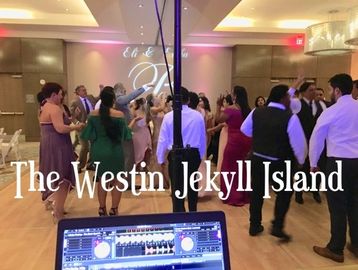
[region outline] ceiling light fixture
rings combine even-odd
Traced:
[[[33,17],[33,15],[31,11],[20,9],[0,9],[0,19],[32,19]]]
[[[358,6],[351,9],[351,10],[349,15],[347,24],[346,41],[345,43],[351,45],[358,45]]]
[[[226,17],[223,21],[222,20],[218,26],[217,26],[215,30],[218,30],[228,28],[248,27],[253,27],[254,25],[254,20],[253,20],[249,18],[241,17]]]
[[[186,6],[182,9],[187,10],[188,10],[188,6],[187,8]]]
[[[315,56],[322,55],[334,55],[350,53],[354,50],[349,46],[345,45],[345,41],[346,21],[332,21],[330,22],[326,22],[309,26],[306,30],[306,34],[304,52],[307,55],[311,55]]]
[[[140,29],[143,29],[145,27],[142,25],[141,24]]]
[[[143,4],[139,4],[138,6],[139,8],[143,8]]]
[[[142,36],[145,34],[142,32],[139,34]]]

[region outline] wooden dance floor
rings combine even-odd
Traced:
[[[248,221],[249,215],[248,206],[237,208],[222,204],[216,195],[200,200],[198,207],[199,211],[216,210],[223,210],[226,214],[230,250],[231,266],[233,270],[263,270],[318,269],[322,270],[335,269],[349,270],[358,269],[358,260],[345,250],[345,264],[339,264],[314,254],[312,250],[312,245],[325,245],[329,237],[329,221],[327,205],[324,196],[322,205],[316,204],[308,193],[304,195],[305,205],[297,205],[293,200],[288,217],[286,231],[293,236],[293,241],[288,244],[281,244],[274,238],[269,235],[270,222],[273,211],[273,200],[266,200],[263,213],[263,223],[265,230],[261,236],[251,238],[248,234]],[[22,177],[23,183],[22,187],[24,199],[15,200],[16,182],[12,183],[0,191],[0,256],[1,270],[26,270],[30,269],[47,270],[54,268],[54,263],[56,236],[57,227],[54,223],[50,212],[45,210],[41,202],[40,192],[28,192],[29,175],[27,174]],[[145,193],[138,197],[134,197],[130,192],[124,192],[119,210],[120,214],[135,214],[167,212],[171,212],[171,201],[168,192]],[[97,199],[91,199],[87,196],[80,200],[75,191],[68,196],[65,210],[69,212],[68,217],[76,217],[97,216]]]

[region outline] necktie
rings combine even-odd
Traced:
[[[313,115],[313,110],[312,103],[312,99],[309,103],[310,110],[312,117]]]
[[[88,115],[90,113],[90,109],[86,98],[84,98],[84,100],[86,112]]]

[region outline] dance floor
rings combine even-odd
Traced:
[[[292,202],[287,222],[286,231],[293,236],[293,242],[286,244],[282,244],[268,234],[273,210],[273,200],[266,200],[264,205],[263,222],[266,231],[260,236],[251,238],[248,234],[248,221],[249,215],[248,206],[239,208],[223,205],[214,193],[212,196],[200,200],[198,207],[199,211],[216,210],[221,210],[225,212],[228,226],[231,266],[235,270],[288,270],[293,269],[318,270],[338,269],[347,270],[358,269],[358,260],[346,250],[345,254],[345,263],[341,264],[319,257],[312,250],[312,245],[325,245],[329,237],[329,220],[327,207],[325,198],[321,205],[316,204],[310,195],[305,194],[305,205],[299,205]],[[16,191],[16,182],[12,182],[0,191],[0,254],[1,270],[53,269],[54,265],[56,234],[57,227],[54,223],[50,212],[44,209],[38,192],[28,192],[29,182],[29,176],[27,172],[22,178],[22,187],[23,199],[14,199]],[[130,192],[125,192],[122,198],[119,211],[122,215],[167,212],[171,212],[171,201],[168,192],[154,192],[144,193],[138,197],[134,197]],[[69,195],[66,205],[66,209],[69,213],[67,218],[76,217],[97,216],[97,199],[91,199],[87,196],[79,200],[75,191]]]

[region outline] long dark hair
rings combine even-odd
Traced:
[[[152,93],[150,94],[146,97],[146,103],[147,105],[145,109],[146,119],[147,124],[150,124],[148,123],[152,120],[151,107],[155,106],[154,105],[154,96]]]
[[[210,112],[211,112],[210,104],[208,98],[207,98],[204,96],[200,98],[203,102],[204,104],[204,109]]]
[[[251,108],[249,107],[248,100],[247,92],[245,88],[241,86],[236,86],[234,87],[235,103],[239,105],[244,119],[246,118],[251,111]]]
[[[101,103],[99,111],[101,122],[105,129],[107,135],[113,143],[118,142],[121,134],[120,135],[121,131],[119,126],[115,124],[115,123],[110,116],[110,108],[112,108],[114,103],[115,97],[114,91],[112,87],[108,86],[107,86],[105,87],[104,87],[100,95]]]
[[[134,110],[137,110],[146,103],[146,99],[142,98],[139,98],[135,100],[134,103]]]
[[[232,95],[231,97],[230,93],[228,96],[227,94],[224,98],[229,105],[233,105]]]

